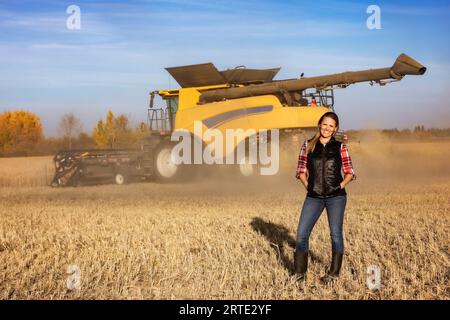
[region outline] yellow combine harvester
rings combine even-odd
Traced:
[[[224,150],[224,157],[243,143],[248,148],[250,134],[257,135],[253,141],[258,141],[260,130],[279,129],[279,134],[281,139],[307,133],[311,130],[316,130],[317,122],[321,115],[333,109],[335,88],[344,88],[353,83],[364,82],[377,83],[381,85],[400,80],[406,75],[421,75],[425,73],[426,68],[405,54],[401,54],[391,67],[341,73],[323,76],[285,80],[272,80],[280,69],[248,69],[240,67],[219,72],[212,63],[168,68],[166,69],[182,88],[177,89],[159,90],[151,92],[148,119],[151,133],[141,144],[138,150],[91,150],[61,151],[55,157],[56,174],[52,184],[55,186],[72,185],[81,180],[99,176],[115,178],[116,183],[121,184],[132,176],[153,177],[161,181],[168,181],[176,179],[186,165],[176,165],[170,155],[175,142],[171,141],[172,134],[182,131],[188,133],[195,143],[203,148],[209,144],[199,132],[203,133],[209,129],[214,129],[226,136],[227,129],[242,129],[245,134],[236,136],[231,143],[232,148]],[[159,96],[167,103],[165,107],[155,107],[155,95]],[[249,175],[248,165],[239,165],[242,175]]]

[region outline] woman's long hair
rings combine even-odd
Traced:
[[[314,149],[318,140],[319,140],[320,136],[320,126],[322,122],[325,117],[328,117],[334,120],[338,129],[339,125],[339,119],[336,113],[329,111],[331,112],[326,112],[326,113],[322,115],[318,122],[318,126],[319,126],[317,133],[310,139],[308,141],[307,149],[307,153],[312,152]]]

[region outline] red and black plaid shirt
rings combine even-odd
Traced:
[[[356,180],[356,176],[353,168],[351,159],[348,151],[348,147],[343,143],[341,143],[340,151],[342,162],[342,169],[345,174],[352,174],[352,180]],[[301,148],[299,157],[298,161],[296,177],[299,178],[300,173],[307,173],[307,150],[308,140],[305,140]]]

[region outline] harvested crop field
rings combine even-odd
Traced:
[[[304,187],[294,179],[297,151],[283,155],[282,173],[278,176],[246,181],[218,178],[177,184],[135,183],[123,186],[102,185],[54,189],[44,185],[51,177],[51,157],[0,159],[0,299],[292,299],[449,299],[450,221],[450,170],[448,165],[450,141],[396,143],[369,139],[362,143],[349,145],[358,178],[347,187],[348,199],[344,227],[346,251],[340,280],[332,286],[323,286],[319,281],[329,263],[331,246],[325,213],[320,219],[313,232],[310,242],[312,256],[306,284],[299,284],[292,275],[294,241],[300,211],[305,195]],[[367,286],[368,270],[371,266],[380,269],[381,288],[373,291]],[[69,266],[80,271],[79,287],[71,287],[67,282],[74,276],[68,272]]]

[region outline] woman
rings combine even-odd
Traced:
[[[309,239],[312,230],[325,207],[326,207],[332,244],[332,257],[330,269],[326,275],[321,278],[322,282],[328,283],[337,278],[340,271],[344,251],[343,236],[343,221],[346,202],[346,194],[345,187],[348,183],[356,178],[346,144],[336,141],[333,135],[339,130],[339,117],[333,112],[327,112],[318,121],[318,131],[313,138],[304,142],[301,148],[297,169],[296,177],[300,180],[307,190],[307,195],[302,208],[297,234],[296,249],[294,256],[295,271],[300,279],[305,279],[308,261]],[[343,179],[341,170],[346,174]]]

